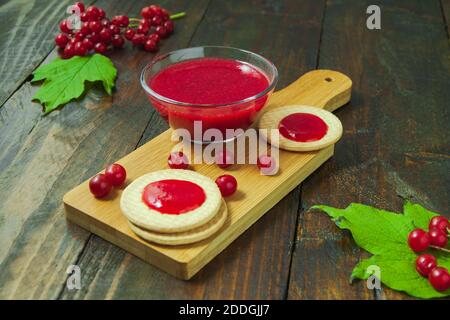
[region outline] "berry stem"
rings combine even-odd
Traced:
[[[181,13],[177,13],[170,16],[170,19],[173,20],[181,18],[185,16],[186,16],[186,12],[179,12]]]
[[[430,248],[436,249],[444,252],[450,253],[450,250],[448,249],[436,246],[430,245]]]
[[[170,19],[173,20],[181,18],[185,16],[186,16],[186,12],[180,12],[172,15],[170,15]],[[138,23],[141,22],[142,19],[140,18],[135,18],[131,17],[130,19],[129,17],[129,21],[138,22]]]

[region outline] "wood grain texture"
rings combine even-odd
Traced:
[[[318,106],[328,111],[332,112],[350,101],[352,84],[352,80],[344,74],[336,71],[324,69],[320,69],[309,72],[302,76],[287,87],[284,88],[271,98],[269,105],[263,110],[266,112],[285,106],[287,101],[292,104]]]
[[[325,214],[308,209],[315,204],[325,204],[337,207],[345,207],[352,202],[359,202],[393,211],[401,211],[404,197],[438,212],[448,213],[450,208],[450,155],[448,129],[450,115],[448,107],[450,78],[449,46],[438,1],[378,1],[382,11],[382,30],[369,31],[365,26],[365,10],[371,1],[338,1],[328,1],[320,50],[319,68],[335,68],[349,75],[354,81],[354,91],[350,105],[336,112],[344,126],[344,137],[337,143],[334,157],[302,185],[303,210],[300,217],[297,242],[293,258],[289,291],[289,299],[321,298],[328,299],[401,299],[409,297],[384,287],[381,291],[368,291],[362,281],[350,285],[347,279],[361,254],[348,233],[338,229]]]
[[[54,46],[54,37],[57,33],[59,29],[58,24],[66,15],[65,10],[73,1],[67,0],[50,0],[48,1],[29,0],[3,1],[0,5],[0,73],[2,76],[0,80],[0,108],[6,100],[27,78],[30,74],[45,58]],[[85,1],[86,5],[94,1]]]
[[[94,235],[80,259],[80,267],[88,270],[85,282],[89,283],[89,289],[74,292],[64,291],[62,298],[157,298],[230,299],[234,298],[279,299],[286,297],[292,244],[299,205],[299,189],[291,193],[192,279],[188,282],[178,280],[127,254]],[[301,74],[315,67],[317,47],[319,40],[323,1],[309,1],[305,2],[291,1],[212,1],[205,16],[190,45],[214,44],[241,47],[263,54],[277,65],[281,76],[278,88],[282,88],[297,78]],[[140,145],[165,130],[167,126],[158,115],[154,114],[143,136]],[[121,260],[120,265],[112,267],[105,255]]]
[[[450,44],[450,1],[448,0],[441,0],[441,6],[442,10],[443,20],[444,25],[447,30],[447,34],[449,41],[449,46]]]
[[[152,114],[146,98],[141,91],[138,76],[139,71],[154,55],[128,47],[124,50],[116,50],[110,54],[119,72],[114,100],[104,94],[102,89],[94,87],[83,100],[74,102],[45,117],[39,116],[39,105],[31,103],[31,97],[36,88],[27,84],[16,92],[0,111],[2,135],[0,157],[3,166],[0,176],[1,197],[0,213],[1,217],[0,232],[2,243],[0,250],[0,264],[3,271],[0,276],[0,298],[57,298],[65,284],[67,267],[76,262],[91,234],[75,226],[67,225],[61,201],[64,194],[71,188],[96,172],[106,164],[135,148]],[[186,46],[206,8],[206,1],[171,3],[167,8],[185,10],[191,15],[179,27],[179,31],[162,46],[166,49]],[[136,16],[142,6],[142,1],[104,1],[97,4],[113,15],[126,12]]]

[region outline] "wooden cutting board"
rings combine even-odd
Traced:
[[[215,165],[200,164],[192,166],[194,170],[213,179],[225,173],[231,173],[238,181],[238,192],[226,200],[229,212],[229,217],[224,227],[217,233],[208,239],[194,244],[171,247],[149,243],[137,237],[129,228],[126,219],[120,211],[119,202],[122,190],[115,190],[106,198],[100,200],[93,197],[88,188],[87,180],[66,194],[63,199],[67,218],[71,221],[174,276],[183,279],[189,279],[224,249],[323,163],[333,155],[334,145],[316,152],[299,153],[280,150],[280,170],[277,176],[262,176],[255,165],[235,165],[228,169],[222,169]],[[332,112],[350,101],[352,81],[340,72],[328,70],[316,70],[307,73],[287,87],[274,93],[264,111],[294,104],[302,104],[316,106]],[[174,144],[171,140],[171,130],[169,129],[118,161],[126,168],[128,176],[127,183],[146,173],[167,168],[167,158]]]

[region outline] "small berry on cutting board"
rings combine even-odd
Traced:
[[[215,163],[221,168],[226,168],[230,166],[234,163],[234,155],[232,151],[225,149],[224,150],[218,151],[216,155],[215,156]]]
[[[223,197],[226,197],[231,195],[235,193],[237,189],[237,181],[234,176],[225,174],[227,175],[225,175],[219,176],[215,181],[220,190],[221,193]]]
[[[104,197],[109,194],[112,188],[112,185],[110,181],[106,176],[105,174],[96,174],[89,182],[89,187],[91,192],[95,197],[100,198]]]
[[[113,187],[120,187],[125,182],[127,174],[125,168],[119,164],[115,163],[114,164],[108,165],[105,170],[105,173],[100,173],[91,178],[89,182],[89,187],[90,191],[95,197],[100,198],[107,196],[110,192]]]
[[[168,164],[170,168],[175,169],[187,169],[189,165],[189,161],[187,157],[183,152],[180,151],[176,152],[171,152],[168,158]]]
[[[119,164],[115,163],[106,167],[105,172],[106,177],[110,180],[111,184],[115,187],[121,186],[125,181],[126,179],[126,171],[124,167]]]

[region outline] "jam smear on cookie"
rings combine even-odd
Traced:
[[[281,135],[288,139],[300,142],[310,142],[319,140],[323,138],[326,134],[328,130],[327,124],[319,117],[315,115],[307,113],[294,113],[287,116],[280,121],[279,127],[279,131]]]
[[[204,202],[206,198],[206,195],[203,189],[198,185],[190,181],[170,179],[151,182],[144,189],[142,196],[143,202],[150,208],[165,214],[182,214],[199,208]]]

